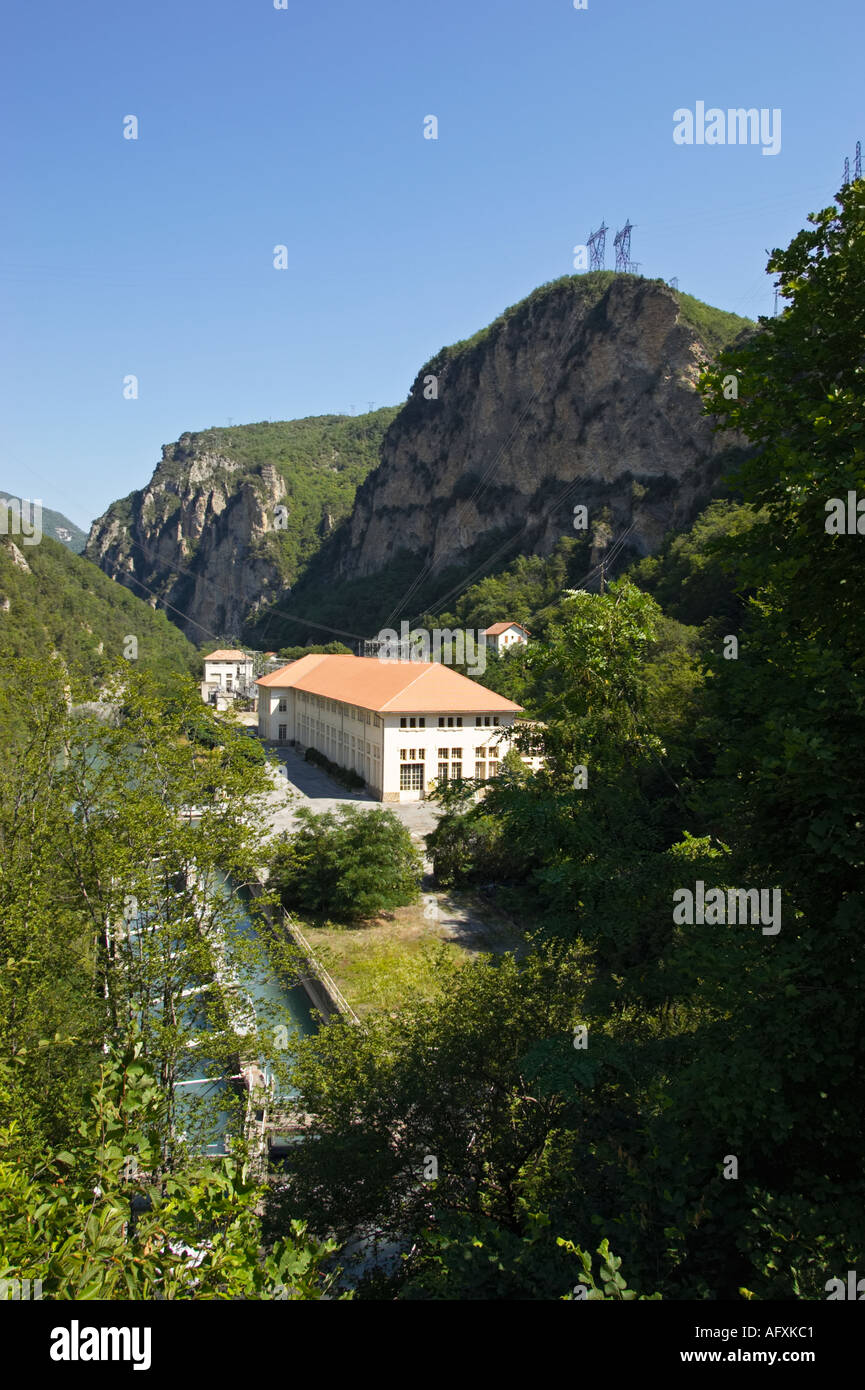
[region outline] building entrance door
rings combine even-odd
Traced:
[[[424,763],[403,763],[400,767],[400,801],[422,800],[424,777]]]

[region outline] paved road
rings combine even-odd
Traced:
[[[392,810],[406,826],[423,851],[423,836],[434,828],[440,811],[432,802],[382,803],[365,791],[348,790],[335,781],[321,768],[304,760],[295,750],[285,746],[277,746],[270,749],[278,759],[279,767],[272,770],[275,791],[269,801],[274,834],[293,828],[297,810],[304,806],[318,813],[335,810],[346,804],[356,804],[360,810],[385,806]]]

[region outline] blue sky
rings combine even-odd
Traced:
[[[569,0],[292,0],[280,11],[268,0],[87,0],[86,5],[36,0],[6,11],[0,75],[0,165],[6,214],[0,238],[1,323],[0,487],[57,508],[85,527],[113,499],[147,483],[165,442],[207,426],[365,409],[403,401],[420,365],[443,345],[470,335],[539,284],[572,271],[572,249],[604,218],[611,229],[634,223],[632,254],[646,276],[679,277],[680,288],[722,308],[753,316],[773,309],[764,248],[787,244],[812,209],[829,204],[857,137],[865,139],[858,0],[732,0],[710,6],[667,0],[591,0],[582,12]],[[676,146],[672,112],[699,102],[718,107],[781,108],[782,150],[766,157],[759,146]],[[139,139],[123,139],[123,117],[138,116]],[[288,270],[272,268],[276,244],[289,247]],[[438,140],[423,139],[424,116],[438,117]],[[127,374],[139,379],[138,400],[122,397]]]

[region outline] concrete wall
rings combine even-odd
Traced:
[[[306,971],[298,980],[313,1005],[326,1019],[342,1012],[336,1000],[331,994],[326,984],[316,973],[315,964],[305,957]],[[290,920],[282,915],[281,909],[265,906],[263,910],[271,922],[282,917],[282,925],[286,934],[299,949],[304,950],[301,944],[295,937]],[[259,897],[264,890],[264,885],[260,883],[249,884],[250,891],[255,898]]]

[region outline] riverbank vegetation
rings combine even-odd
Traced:
[[[282,1018],[249,1018],[243,976],[266,962],[267,925],[261,918],[256,937],[246,929],[245,904],[226,887],[226,875],[252,881],[263,856],[259,837],[269,773],[242,732],[205,708],[192,681],[163,685],[146,674],[123,670],[97,703],[78,702],[90,690],[57,658],[9,662],[0,697],[5,776],[0,781],[0,1278],[41,1279],[43,1298],[205,1297],[312,1297],[329,1283],[316,1274],[328,1250],[291,1227],[267,1265],[258,1258],[258,1183],[249,1179],[243,1142],[245,1095],[237,1080],[239,1059],[257,1058]],[[219,1158],[221,1134],[234,1135],[234,1156]],[[289,1265],[299,1277],[279,1277]]]

